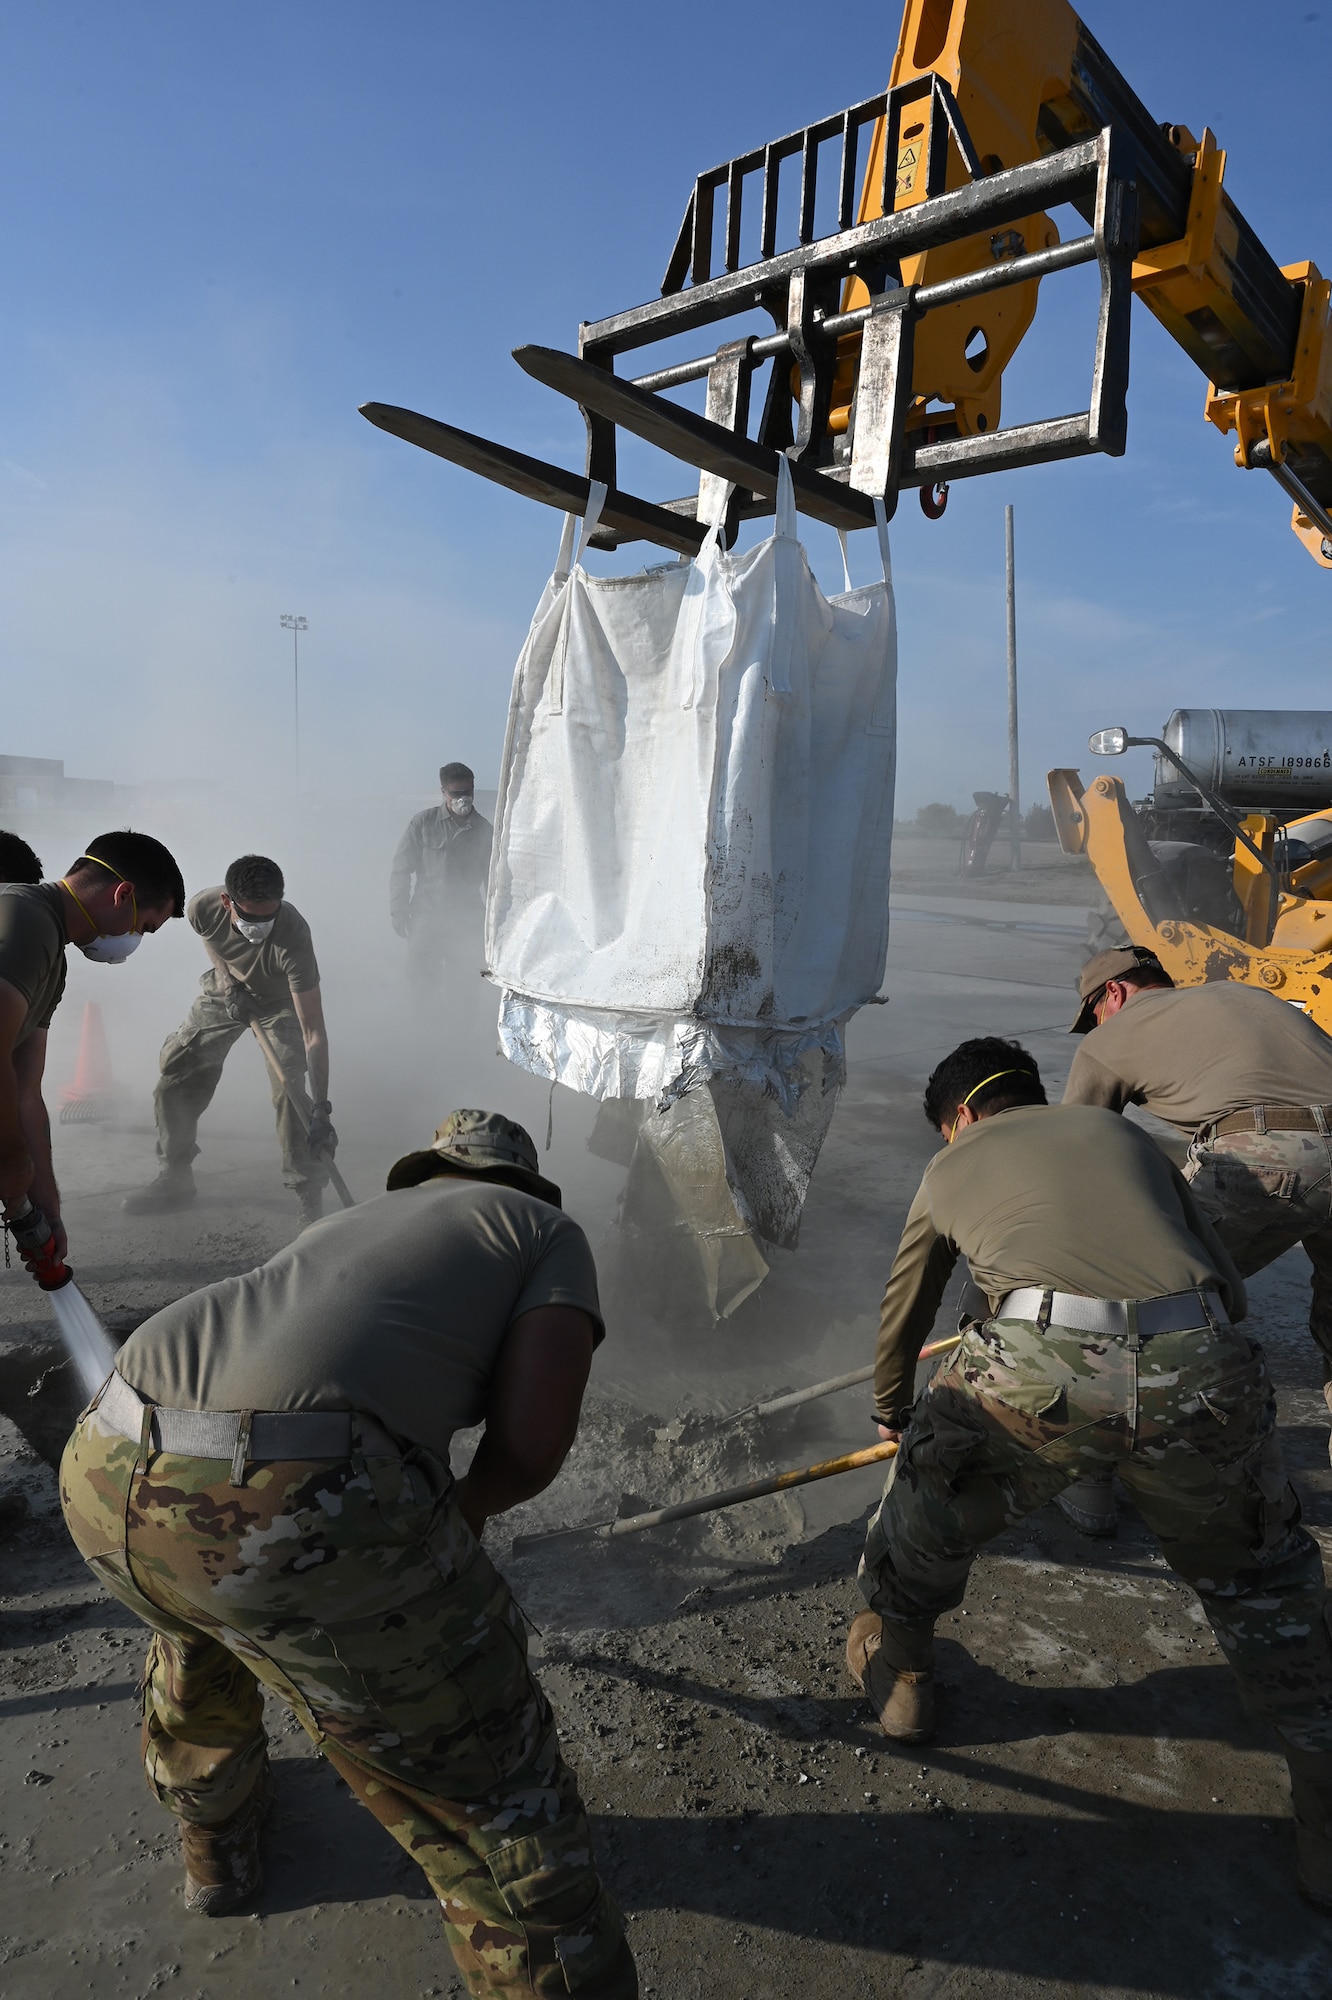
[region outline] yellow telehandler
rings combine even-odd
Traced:
[[[949,480],[1125,447],[1131,298],[1139,297],[1209,378],[1205,416],[1234,442],[1236,464],[1269,472],[1293,502],[1293,527],[1319,564],[1332,568],[1332,288],[1310,261],[1278,265],[1224,189],[1226,156],[1210,132],[1155,121],[1066,0],[907,0],[887,90],[698,175],[658,299],[581,325],[577,355],[528,346],[515,351],[523,368],[582,406],[589,436],[582,476],[405,409],[369,402],[362,414],[385,430],[551,506],[584,513],[594,484],[607,488],[594,545],[646,539],[689,555],[720,516],[730,540],[740,518],[772,512],[780,453],[789,460],[799,507],[841,529],[872,525],[876,501],[892,513],[902,488],[916,487],[930,516],[942,514]],[[1002,375],[1034,320],[1041,281],[1084,263],[1099,270],[1100,301],[1087,409],[1005,427],[1001,422]],[[616,483],[617,428],[646,439],[699,471],[697,491],[659,503],[622,491]],[[712,351],[628,378],[615,372],[619,359],[707,326],[723,330]],[[705,413],[684,408],[669,392],[706,382]],[[1051,209],[1080,216],[1086,228],[1062,242]]]
[[[1098,730],[1089,741],[1093,755],[1116,756],[1139,745],[1157,751],[1156,786],[1144,809],[1135,809],[1120,778],[1100,774],[1084,786],[1077,769],[1059,768],[1048,773],[1049,794],[1060,844],[1069,854],[1085,854],[1129,941],[1152,949],[1180,986],[1225,978],[1260,986],[1300,1007],[1332,1034],[1332,712],[1176,710],[1159,738],[1131,736],[1123,726]],[[1187,849],[1205,854],[1221,835],[1230,843],[1228,910],[1200,892],[1184,865]],[[1184,842],[1150,838],[1153,830],[1194,835]]]

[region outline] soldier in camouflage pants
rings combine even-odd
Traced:
[[[1332,1752],[1332,1654],[1321,1553],[1299,1522],[1299,1502],[1285,1475],[1275,1425],[1275,1400],[1262,1353],[1240,1328],[1224,1325],[1157,1335],[1136,1351],[1124,1340],[1099,1339],[1025,1321],[999,1319],[972,1329],[920,1399],[904,1436],[882,1502],[870,1524],[858,1579],[866,1602],[903,1636],[930,1631],[938,1615],[961,1604],[977,1548],[1052,1499],[1071,1481],[1101,1469],[1116,1471],[1173,1568],[1194,1588],[1251,1713],[1275,1727],[1286,1746],[1302,1752]]]
[[[1312,1296],[1309,1326],[1322,1360],[1325,1398],[1332,1412],[1332,1135],[1314,1130],[1238,1130],[1219,1134],[1205,1126],[1192,1141],[1184,1173],[1199,1206],[1218,1231],[1242,1276],[1251,1276],[1300,1243],[1312,1264]]]
[[[882,1435],[899,1445],[881,1503],[870,1523],[857,1580],[867,1604],[848,1631],[847,1665],[891,1739],[922,1742],[934,1731],[933,1634],[938,1616],[961,1603],[978,1548],[1080,1480],[1117,1471],[1173,1568],[1193,1586],[1251,1713],[1274,1727],[1291,1773],[1301,1893],[1332,1913],[1332,1637],[1320,1549],[1305,1529],[1282,1463],[1272,1385],[1262,1351],[1238,1326],[1248,1307],[1238,1270],[1182,1177],[1148,1137],[1106,1107],[1048,1104],[1035,1061],[1016,1043],[979,1037],[956,1048],[930,1075],[923,1108],[946,1142],[929,1162],[902,1231],[884,1297],[875,1367],[875,1408]],[[966,1257],[989,1314],[967,1328],[955,1356],[914,1400],[915,1363],[959,1258]]]
[[[473,1995],[576,1995],[585,2000],[632,2000],[639,1990],[619,1913],[601,1885],[577,1783],[562,1759],[550,1707],[529,1669],[522,1615],[452,1500],[449,1470],[423,1446],[387,1455],[383,1437],[345,1463],[259,1463],[236,1485],[221,1462],[145,1451],[106,1422],[93,1404],[68,1445],[61,1471],[62,1499],[73,1540],[107,1589],[154,1630],[144,1684],[144,1758],[150,1788],[190,1829],[234,1820],[267,1777],[261,1686],[287,1701],[320,1751],[425,1873],[441,1904],[449,1945]]]
[[[236,1013],[235,1004],[215,970],[208,973],[185,1021],[167,1039],[162,1048],[154,1104],[159,1133],[157,1151],[166,1171],[186,1169],[199,1153],[197,1127],[221,1080],[225,1061],[233,1046],[248,1032],[247,1019],[252,1019],[262,1028],[278,1055],[282,1074],[275,1074],[266,1060],[282,1159],[284,1185],[295,1192],[322,1190],[330,1179],[329,1160],[312,1153],[306,1133],[314,1110],[307,1088],[307,1054],[301,1027],[289,1001],[264,1004],[251,1001],[249,1017]]]

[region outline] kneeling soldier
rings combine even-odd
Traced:
[[[848,1665],[890,1738],[922,1742],[933,1732],[932,1641],[935,1619],[961,1603],[977,1548],[1046,1502],[1090,1468],[1117,1471],[1172,1567],[1194,1587],[1252,1714],[1274,1725],[1292,1774],[1302,1892],[1332,1911],[1332,1646],[1320,1549],[1299,1523],[1299,1503],[1286,1478],[1275,1428],[1275,1399],[1262,1353],[1233,1323],[1247,1311],[1242,1281],[1178,1172],[1144,1132],[1104,1109],[1047,1105],[1035,1061],[1014,1043],[984,1038],[963,1044],[934,1071],[925,1094],[926,1116],[950,1143],[931,1160],[909,1213],[885,1294],[874,1384],[881,1433],[901,1442],[882,1501],[870,1524],[858,1579],[867,1603],[848,1636]],[[965,1256],[992,1309],[910,1409],[915,1364],[958,1256]]]
[[[550,1706],[529,1669],[523,1617],[478,1541],[488,1517],[545,1489],[572,1444],[594,1347],[602,1337],[595,1270],[584,1232],[563,1214],[526,1131],[499,1115],[462,1111],[443,1121],[432,1147],[397,1162],[386,1195],[323,1221],[258,1269],[190,1294],[139,1327],[67,1447],[60,1477],[66,1518],[77,1546],[105,1586],[154,1630],[145,1679],[144,1761],[150,1789],[181,1819],[188,1908],[215,1916],[251,1900],[262,1886],[258,1839],[270,1792],[261,1688],[281,1696],[356,1795],[421,1866],[441,1903],[448,1939],[470,1991],[632,2000],[639,1987],[619,1914],[600,1883],[578,1785],[562,1758]],[[485,1420],[485,1433],[467,1475],[456,1483],[448,1466],[452,1432]]]
[[[1332,1409],[1332,1041],[1308,1016],[1270,992],[1225,979],[1179,990],[1154,955],[1141,947],[1100,953],[1083,967],[1079,982],[1080,1007],[1071,1032],[1084,1036],[1071,1068],[1063,1102],[1101,1105],[1117,1112],[1137,1103],[1191,1140],[1184,1176],[1242,1275],[1248,1278],[1300,1242],[1312,1263],[1311,1335],[1321,1351],[1325,1397]],[[1114,1533],[1116,1508],[1109,1478],[1080,1485],[1060,1503],[1084,1533]]]

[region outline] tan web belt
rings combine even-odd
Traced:
[[[1034,1287],[1013,1290],[1001,1299],[992,1317],[1033,1321],[1043,1330],[1050,1326],[1089,1335],[1127,1340],[1132,1347],[1159,1334],[1229,1325],[1229,1317],[1219,1296],[1214,1290],[1192,1291],[1142,1300],[1105,1300]]]
[[[1317,1131],[1326,1135],[1332,1134],[1332,1105],[1312,1105],[1260,1104],[1233,1112],[1212,1123],[1200,1127],[1199,1136],[1213,1138],[1243,1132]]]
[[[378,1423],[362,1414],[350,1412],[192,1411],[153,1405],[145,1401],[119,1374],[113,1372],[95,1404],[98,1415],[128,1440],[144,1444],[148,1449],[201,1459],[231,1461],[235,1478],[246,1463],[263,1461],[342,1461],[357,1451],[370,1456],[401,1457],[401,1448]]]

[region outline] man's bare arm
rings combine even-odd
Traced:
[[[27,1196],[45,1212],[52,1224],[57,1252],[63,1257],[68,1246],[60,1215],[60,1197],[53,1170],[49,1116],[41,1093],[47,1042],[46,1030],[35,1032],[20,1046],[15,1045],[29,1011],[27,998],[8,982],[0,978],[0,1200],[8,1210]]]
[[[23,1115],[23,1093],[18,1072],[18,1055],[15,1045],[27,1017],[28,1003],[24,995],[6,980],[0,979],[0,1200],[9,1208],[27,1194],[34,1178],[35,1164]]]
[[[303,1034],[311,1096],[317,1104],[329,1099],[329,1059],[327,1035],[320,988],[316,986],[300,992],[292,991],[292,1003]]]
[[[490,1386],[485,1431],[469,1470],[458,1486],[458,1505],[478,1537],[491,1513],[501,1512],[543,1491],[554,1480],[574,1440],[593,1353],[595,1326],[589,1314],[577,1308],[548,1305],[522,1314],[507,1330]]]

